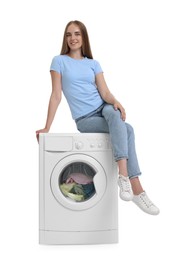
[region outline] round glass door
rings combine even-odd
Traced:
[[[96,172],[89,164],[82,162],[73,162],[65,167],[61,172],[59,178],[58,183],[59,181],[59,187],[64,196],[76,202],[82,202],[87,200],[94,196],[96,191],[95,188],[94,184],[93,179],[96,173]]]
[[[74,154],[63,158],[62,160],[57,163],[53,170],[51,177],[51,186],[52,192],[57,201],[61,203],[64,207],[75,210],[83,210],[91,207],[97,204],[100,200],[104,194],[106,187],[106,175],[104,170],[102,166],[94,158],[87,155],[79,154]]]

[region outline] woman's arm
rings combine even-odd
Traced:
[[[62,89],[61,78],[61,74],[58,73],[54,71],[51,71],[52,87],[52,92],[50,98],[48,107],[48,111],[47,115],[46,124],[44,128],[36,131],[36,135],[38,140],[39,133],[44,133],[49,132],[50,128],[54,118],[56,112],[59,104],[60,104],[62,95]]]
[[[120,103],[120,102],[116,100],[116,99],[110,91],[108,87],[104,78],[103,73],[100,73],[96,75],[96,84],[99,92],[103,100],[107,103],[112,104],[115,110],[119,109],[120,110],[122,119],[125,121],[126,117],[125,109],[123,107]]]

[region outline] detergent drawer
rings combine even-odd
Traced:
[[[45,136],[44,150],[46,151],[53,152],[58,152],[71,151],[73,148],[73,138],[69,136]]]

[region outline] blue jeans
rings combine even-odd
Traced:
[[[96,110],[76,120],[77,129],[83,133],[109,133],[111,140],[115,161],[123,159],[127,159],[127,165],[129,178],[133,178],[141,175],[135,148],[135,143],[134,132],[132,126],[124,122],[121,118],[121,114],[119,110],[115,110],[112,105],[105,103]]]

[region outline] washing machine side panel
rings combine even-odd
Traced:
[[[44,229],[44,216],[45,218],[44,205],[45,196],[44,187],[44,161],[44,137],[41,133],[39,136],[39,229]]]

